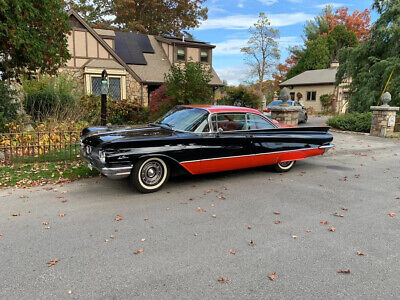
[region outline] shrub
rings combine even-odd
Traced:
[[[366,113],[349,113],[341,115],[338,115],[329,119],[327,122],[328,125],[334,128],[347,131],[364,132],[370,132],[372,120],[372,112]]]
[[[332,109],[332,107],[334,96],[333,94],[325,94],[320,96],[320,100],[324,111],[326,112],[330,112]]]
[[[142,108],[135,103],[131,102],[127,100],[117,100],[107,99],[107,123],[110,123],[114,125],[139,124],[143,124],[149,122],[149,112],[147,108]],[[84,118],[89,124],[94,125],[100,125],[100,118],[101,102],[99,96],[91,95],[87,95],[82,97],[81,102],[81,107],[85,114]]]
[[[171,107],[173,106],[172,102],[173,102],[171,98],[166,94],[166,86],[167,85],[163,84],[158,89],[151,93],[150,97],[149,110],[151,115],[156,115],[160,114],[160,110],[162,110],[162,107],[165,106]]]
[[[66,74],[61,74],[57,77],[43,76],[38,79],[23,80],[23,92],[25,93],[24,106],[26,113],[30,115],[35,121],[44,121],[49,118],[61,120],[68,118],[78,118],[80,114],[76,114],[81,110],[77,107],[80,94],[75,93],[77,90],[75,81]]]
[[[175,105],[184,104],[210,104],[213,93],[213,91],[209,84],[212,78],[211,70],[206,70],[202,64],[198,62],[186,62],[183,66],[173,65],[170,69],[169,73],[165,75],[166,93],[173,101]]]
[[[18,108],[18,104],[15,100],[14,97],[16,96],[16,92],[12,90],[6,85],[1,81],[0,82],[0,131],[4,131],[5,130],[7,126],[6,125],[11,122],[16,120],[18,113],[17,114]]]
[[[222,97],[218,102],[218,104],[223,105],[235,105],[249,107],[257,109],[261,109],[260,108],[262,104],[262,100],[260,96],[253,90],[252,90],[247,87],[241,85],[237,87],[232,86],[226,88],[226,96]]]

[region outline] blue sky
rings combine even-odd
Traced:
[[[260,12],[264,12],[270,20],[272,26],[280,30],[280,38],[281,60],[284,61],[288,54],[287,47],[302,44],[303,27],[306,21],[311,19],[320,12],[325,5],[330,4],[336,8],[343,7],[349,7],[350,12],[357,9],[361,11],[367,8],[371,8],[372,0],[353,0],[349,1],[343,0],[339,1],[331,0],[326,1],[310,0],[208,0],[205,5],[209,8],[208,20],[202,23],[200,27],[190,32],[199,40],[209,42],[217,46],[214,51],[213,60],[213,65],[220,77],[227,80],[229,84],[237,84],[246,79],[246,67],[244,63],[244,58],[239,49],[245,45],[249,37],[248,28],[255,23]],[[376,20],[376,14],[372,13],[372,19]]]

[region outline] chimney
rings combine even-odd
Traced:
[[[183,34],[182,38],[182,41],[185,42],[185,36]]]

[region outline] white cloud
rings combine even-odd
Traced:
[[[287,0],[291,3],[301,3],[304,1],[302,0]]]
[[[239,65],[237,66],[233,66],[224,68],[220,68],[215,70],[221,79],[221,80],[225,80],[227,81],[229,85],[234,85],[236,86],[243,82],[248,78],[249,70],[248,66],[244,65]]]
[[[332,6],[334,9],[343,7],[347,6],[351,6],[351,4],[339,3],[323,3],[325,4],[320,4],[315,7],[322,9],[323,9],[327,6]]]
[[[240,30],[247,29],[252,26],[257,22],[259,16],[249,15],[234,15],[230,16],[216,18],[210,18],[201,24],[198,30],[223,29]],[[304,22],[313,18],[313,15],[299,12],[301,13],[291,13],[273,14],[267,15],[270,22],[273,27],[279,27],[288,26]]]
[[[248,39],[229,39],[231,40],[227,40],[220,43],[216,43],[216,47],[213,51],[213,55],[217,56],[218,55],[236,55],[241,54],[240,49],[246,46],[247,44]],[[294,46],[302,43],[302,41],[299,37],[295,36],[287,36],[285,37],[281,37],[278,41],[280,50],[286,49],[290,46]]]
[[[277,0],[257,0],[260,2],[265,5],[268,5],[269,6],[274,4],[279,1]]]

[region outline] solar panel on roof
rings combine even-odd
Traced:
[[[116,31],[115,34],[115,50],[118,55],[122,58],[124,62],[128,64],[141,65],[147,65],[147,63],[143,53],[154,53],[154,49],[152,47],[149,39],[147,35],[140,34],[136,34],[131,32],[120,32]]]

